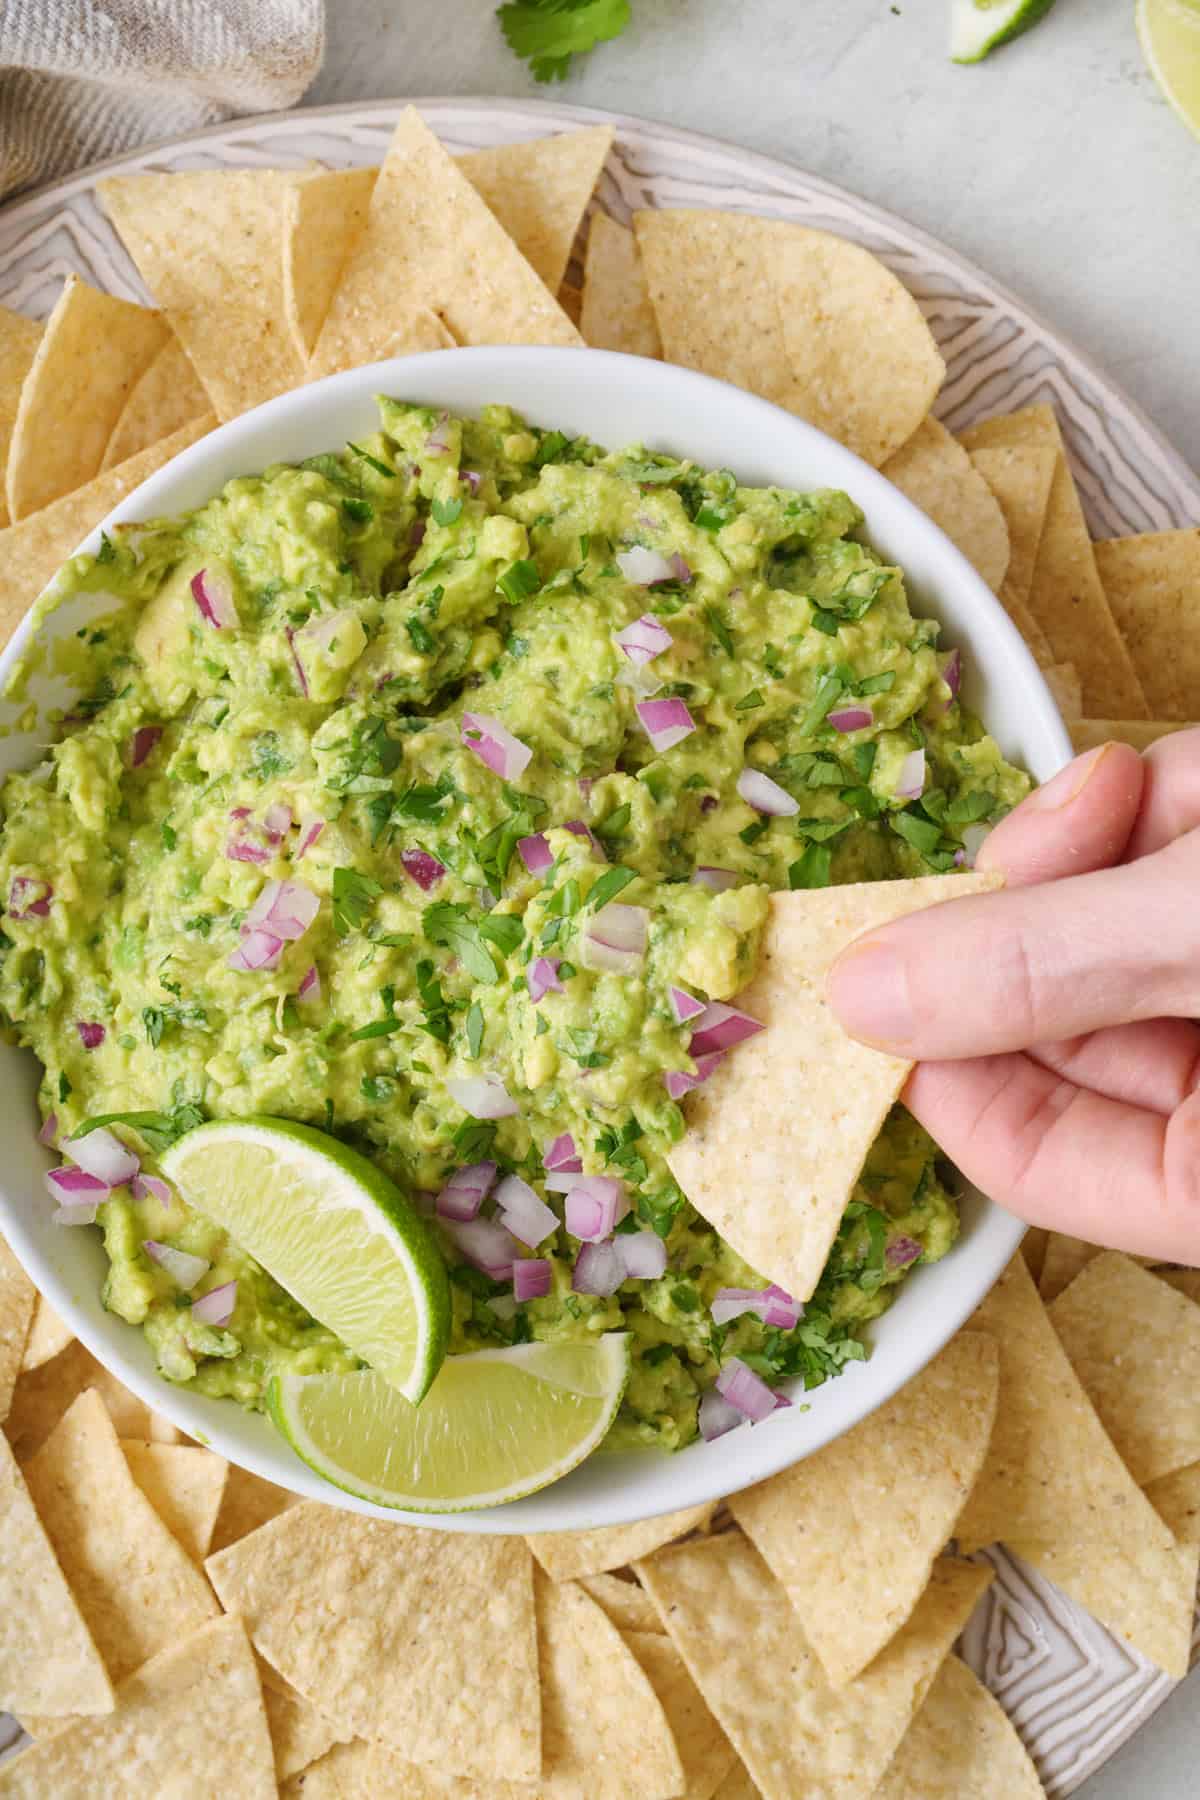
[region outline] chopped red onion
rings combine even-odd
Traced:
[[[75,1166],[65,1166],[49,1171],[45,1177],[48,1194],[61,1205],[98,1204],[107,1199],[110,1192],[109,1185],[101,1179]]]
[[[694,871],[690,879],[693,884],[706,886],[715,892],[725,891],[737,885],[741,878],[737,872],[731,870],[709,866],[699,866]]]
[[[653,614],[646,613],[615,636],[614,641],[617,646],[630,661],[636,664],[644,664],[671,648],[674,642],[672,635]]]
[[[594,854],[600,861],[607,861],[606,853],[599,840],[588,825],[582,820],[577,819],[564,822],[563,828],[574,835],[587,838],[591,845]]]
[[[744,1415],[719,1393],[715,1387],[706,1391],[701,1400],[698,1411],[698,1423],[701,1436],[707,1442],[711,1442],[744,1423]]]
[[[523,1245],[534,1249],[557,1229],[559,1221],[552,1209],[541,1200],[530,1186],[516,1175],[509,1175],[499,1183],[494,1195],[501,1222]]]
[[[581,941],[584,962],[590,969],[628,975],[638,973],[645,954],[647,938],[648,914],[645,908],[612,902],[590,917],[583,930]]]
[[[628,1201],[621,1182],[610,1176],[579,1177],[566,1195],[565,1218],[568,1231],[583,1242],[598,1242],[611,1236],[616,1224],[628,1209]]]
[[[678,1023],[683,1023],[702,1014],[705,1010],[705,1003],[678,987],[673,985],[669,989],[669,998],[673,1014]]]
[[[524,1302],[544,1297],[550,1293],[552,1281],[552,1267],[549,1259],[516,1259],[513,1265],[513,1276],[514,1296],[517,1302]]]
[[[165,1270],[183,1291],[191,1291],[211,1267],[210,1261],[198,1256],[183,1252],[154,1240],[144,1240],[142,1246],[148,1257]]]
[[[956,647],[949,652],[940,669],[942,679],[950,689],[951,699],[956,699],[960,691],[962,671],[960,650]]]
[[[272,844],[280,843],[293,824],[292,808],[285,802],[276,802],[269,807],[264,815],[264,833]]]
[[[538,956],[530,963],[527,974],[528,989],[531,1001],[536,1006],[548,991],[565,992],[564,986],[558,975],[559,964],[561,959]]]
[[[466,1222],[447,1223],[446,1229],[453,1242],[468,1261],[495,1280],[504,1281],[511,1279],[513,1267],[518,1255],[517,1242],[504,1227],[493,1220],[477,1218]]]
[[[299,861],[317,841],[324,829],[326,822],[323,818],[310,814],[301,816],[299,827],[300,835],[294,858]]]
[[[539,833],[520,838],[517,843],[517,849],[529,874],[541,874],[551,867],[553,859],[545,834]]]
[[[682,741],[697,728],[685,703],[679,697],[661,700],[654,699],[635,702],[635,711],[656,753],[663,753]]]
[[[493,1120],[517,1115],[520,1107],[509,1095],[503,1083],[497,1076],[448,1077],[445,1086],[450,1095],[463,1110],[476,1119]]]
[[[133,1178],[131,1189],[133,1197],[138,1200],[153,1198],[165,1206],[169,1206],[173,1197],[168,1183],[160,1177],[140,1173]]]
[[[962,834],[963,838],[964,860],[968,867],[974,867],[980,850],[994,827],[977,821],[965,827]]]
[[[430,453],[438,456],[447,454],[451,448],[450,444],[443,435],[443,431],[448,421],[448,413],[443,411],[439,416],[433,431],[428,435],[425,441],[425,449]]]
[[[135,769],[141,766],[153,752],[163,735],[164,728],[159,725],[139,727],[133,734],[130,749],[130,766]]]
[[[192,1304],[191,1316],[196,1322],[215,1327],[224,1327],[230,1322],[236,1305],[238,1282],[234,1279],[211,1290]]]
[[[430,892],[446,874],[445,866],[430,854],[419,849],[406,849],[401,851],[400,860],[407,873],[423,891]]]
[[[666,1242],[654,1231],[641,1231],[636,1233],[618,1234],[612,1241],[621,1261],[626,1279],[658,1280],[665,1273],[667,1262]]]
[[[321,983],[320,974],[317,967],[314,963],[308,969],[302,979],[297,990],[297,998],[315,1001],[319,1000],[321,996]]]
[[[254,929],[245,933],[236,949],[227,957],[227,967],[240,972],[253,972],[276,969],[284,944],[283,938],[265,930]]]
[[[718,1052],[696,1058],[696,1071],[694,1075],[684,1071],[670,1071],[664,1077],[664,1083],[670,1097],[674,1100],[679,1100],[686,1093],[703,1084],[724,1059],[724,1052]]]
[[[885,1261],[890,1268],[904,1268],[916,1261],[923,1253],[923,1246],[911,1237],[899,1236],[888,1245],[885,1255]]]
[[[870,727],[874,722],[873,710],[868,706],[848,706],[831,711],[826,715],[828,721],[837,731],[846,733]]]
[[[243,805],[231,809],[228,816],[232,819],[244,819],[250,817],[252,809],[248,806]]]
[[[691,1055],[697,1059],[713,1052],[727,1050],[764,1029],[763,1025],[744,1012],[720,1002],[710,1002],[694,1028],[689,1047]]]
[[[437,1196],[434,1209],[439,1216],[459,1222],[475,1219],[496,1178],[497,1166],[495,1162],[485,1161],[459,1169],[450,1178]]]
[[[683,556],[678,552],[674,552],[670,558],[671,574],[673,579],[682,584],[690,583],[693,572]]]
[[[478,756],[485,766],[505,780],[511,781],[520,777],[532,758],[533,750],[510,733],[501,720],[487,714],[463,712],[461,726],[461,742]]]
[[[32,877],[17,876],[12,879],[7,911],[14,920],[48,917],[53,890],[49,883]]]
[[[460,478],[466,485],[473,497],[478,495],[482,482],[482,477],[480,472],[463,468],[460,472]]]
[[[302,882],[291,880],[267,882],[246,917],[242,927],[244,937],[260,930],[285,941],[295,941],[304,935],[316,918],[320,904],[318,896]]]
[[[573,1270],[572,1287],[575,1292],[603,1297],[608,1297],[615,1293],[625,1278],[624,1268],[619,1254],[612,1243],[586,1243],[580,1251]]]
[[[239,622],[231,586],[226,577],[212,569],[206,568],[197,572],[191,579],[190,589],[201,615],[213,629],[235,628]]]
[[[140,1160],[107,1128],[99,1127],[82,1136],[66,1140],[62,1147],[78,1166],[110,1187],[118,1187],[129,1183],[140,1170]]]
[[[926,777],[926,759],[924,749],[916,749],[908,754],[902,762],[893,791],[896,797],[907,799],[919,798],[923,791]]]
[[[761,1290],[747,1290],[732,1288],[720,1288],[715,1295],[710,1308],[714,1322],[723,1325],[749,1312],[755,1314],[767,1325],[785,1330],[793,1330],[804,1312],[803,1303],[796,1302],[774,1283]]]
[[[547,1171],[570,1173],[582,1173],[582,1161],[577,1152],[573,1137],[568,1133],[561,1133],[545,1149],[543,1158],[544,1166]]]
[[[306,673],[301,659],[296,649],[295,641],[296,633],[295,628],[288,626],[286,630],[286,636],[289,648],[301,693],[306,699],[309,695],[309,687]]]
[[[717,1391],[740,1413],[754,1423],[760,1422],[771,1414],[776,1408],[778,1396],[757,1374],[735,1356],[726,1363],[717,1377],[715,1385]]]
[[[630,549],[617,554],[615,560],[618,567],[627,580],[636,586],[647,587],[657,582],[672,580],[676,578],[672,563],[660,552],[635,545]]]
[[[77,1021],[76,1026],[83,1048],[88,1051],[96,1049],[104,1040],[106,1033],[106,1028],[99,1022]]]
[[[58,1128],[58,1121],[56,1112],[51,1112],[44,1121],[37,1135],[37,1141],[44,1146],[51,1147],[56,1147]]]
[[[749,805],[760,813],[770,816],[793,816],[799,812],[799,803],[781,786],[760,770],[744,767],[738,777],[735,791]]]
[[[244,839],[229,839],[225,848],[225,856],[229,860],[263,865],[272,860],[272,850]]]

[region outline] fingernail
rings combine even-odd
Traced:
[[[1039,809],[1052,810],[1062,808],[1075,800],[1090,781],[1113,747],[1110,742],[1099,746],[1068,765],[1049,782],[1036,790],[1029,798],[1027,805]]]
[[[868,943],[859,948],[852,947],[836,962],[828,982],[828,999],[843,1028],[853,1036],[880,1047],[901,1051],[913,1038],[915,1026],[904,960],[883,943]]]

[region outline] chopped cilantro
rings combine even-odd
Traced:
[[[343,498],[341,505],[343,514],[349,521],[356,523],[367,523],[374,519],[374,508],[371,502],[361,498],[348,496]]]
[[[178,1102],[166,1111],[148,1111],[114,1112],[91,1116],[78,1126],[72,1135],[80,1138],[94,1130],[116,1124],[124,1124],[138,1132],[155,1151],[163,1151],[186,1133],[204,1122],[204,1113],[194,1103]]]
[[[482,938],[479,926],[472,921],[467,906],[444,901],[434,903],[424,909],[422,916],[424,935],[428,941],[452,951],[473,978],[488,985],[496,984],[499,978],[494,961]]]
[[[791,864],[788,871],[789,887],[793,890],[827,887],[830,881],[832,853],[827,844],[810,842],[799,859]]]
[[[469,1054],[476,1061],[480,1055],[484,1030],[484,1017],[481,1006],[476,1001],[471,1004],[466,1017],[466,1030]]]
[[[392,1077],[385,1075],[369,1075],[362,1078],[360,1086],[362,1097],[370,1102],[383,1103],[390,1099],[395,1089],[395,1083]]]
[[[587,897],[587,905],[597,911],[611,901],[631,882],[637,878],[637,871],[617,864],[605,872],[593,886]]]
[[[728,626],[719,610],[714,605],[709,605],[704,608],[704,617],[715,639],[728,656],[733,657],[735,653],[733,639]]]
[[[164,849],[168,852],[173,852],[177,846],[177,834],[175,830],[165,819],[161,825],[161,836]]]
[[[736,702],[734,708],[735,712],[743,712],[760,708],[764,703],[764,697],[760,689],[755,688],[749,691]]]
[[[824,723],[826,716],[844,690],[844,684],[840,676],[832,672],[827,672],[818,680],[812,703],[800,722],[800,732],[805,735],[812,735]]]
[[[941,830],[937,823],[926,818],[914,810],[907,809],[890,813],[888,822],[894,831],[924,856],[937,851],[941,838]]]
[[[426,625],[416,614],[408,616],[405,622],[406,630],[415,649],[422,654],[430,654],[434,648],[434,640]]]
[[[384,891],[379,883],[351,868],[338,867],[333,870],[332,887],[333,919],[335,930],[341,935],[363,928],[374,901]]]
[[[616,808],[601,821],[593,827],[595,835],[605,841],[614,840],[620,837],[629,825],[631,817],[631,806],[627,802]]]
[[[482,937],[497,945],[503,955],[509,956],[516,950],[524,939],[525,931],[521,919],[509,914],[493,913],[480,920],[479,930]]]
[[[462,500],[458,498],[447,501],[434,498],[431,504],[431,512],[436,523],[441,526],[449,526],[455,523],[462,514],[463,506]]]
[[[416,963],[414,973],[425,1022],[422,1028],[428,1034],[444,1044],[449,1043],[451,1034],[449,1007],[439,982],[432,962],[427,959],[421,959]]]
[[[507,600],[515,605],[537,593],[542,585],[535,564],[526,559],[520,559],[510,564],[497,579],[497,587]]]
[[[360,446],[352,442],[348,442],[347,448],[364,461],[376,472],[390,479],[396,479],[396,471]]]

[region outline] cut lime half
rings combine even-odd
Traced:
[[[284,1120],[253,1118],[204,1124],[183,1136],[161,1159],[162,1170],[188,1203],[220,1225],[319,1321],[369,1364],[382,1385],[414,1404],[424,1398],[444,1359],[450,1324],[449,1286],[445,1267],[429,1228],[392,1182],[369,1161],[320,1131]]]
[[[968,64],[980,61],[992,50],[1020,35],[1037,23],[1052,7],[1054,0],[951,0],[951,59],[958,63]]]
[[[1146,62],[1160,90],[1180,117],[1196,135],[1200,137],[1200,6],[1192,0],[1138,0],[1136,20],[1139,39]]]
[[[332,1484],[378,1505],[419,1512],[456,1512],[497,1505],[531,1494],[566,1475],[601,1442],[613,1421],[628,1379],[630,1356],[627,1334],[611,1333],[587,1342],[546,1342],[449,1357],[419,1409],[411,1406],[373,1373],[307,1376],[282,1372],[269,1385],[266,1404],[277,1426],[301,1459]]]

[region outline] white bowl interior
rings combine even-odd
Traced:
[[[823,434],[763,400],[693,372],[632,357],[593,351],[497,347],[433,353],[357,369],[285,395],[212,433],[150,479],[111,514],[105,525],[195,508],[231,478],[340,446],[374,427],[378,392],[469,413],[492,401],[509,403],[533,420],[616,447],[636,442],[732,470],[746,483],[844,488],[862,505],[874,547],[905,570],[914,611],[941,619],[946,643],[960,645],[965,658],[965,694],[1008,756],[1045,781],[1070,757],[1069,738],[1035,663],[1004,611],[958,549],[881,475]],[[387,1513],[327,1486],[301,1464],[264,1418],[163,1382],[141,1333],[103,1310],[99,1298],[105,1259],[96,1233],[53,1226],[42,1178],[52,1159],[36,1142],[36,1067],[31,1053],[0,1043],[0,1128],[7,1151],[0,1181],[0,1224],[29,1273],[89,1349],[128,1386],[186,1433],[286,1489],[349,1509],[446,1529],[511,1533],[614,1525],[714,1499],[774,1473],[852,1427],[914,1375],[947,1341],[992,1284],[1021,1239],[1024,1226],[972,1190],[963,1201],[961,1242],[943,1262],[921,1270],[873,1329],[871,1358],[763,1424],[669,1457],[652,1452],[596,1456],[554,1487],[501,1509],[447,1517]],[[0,741],[0,775],[38,759],[36,739],[16,731]],[[32,635],[27,621],[0,660],[0,687]],[[59,636],[78,625],[78,612],[66,607],[41,629]],[[0,722],[14,728],[19,709],[4,701]],[[98,547],[99,529],[80,548]]]

